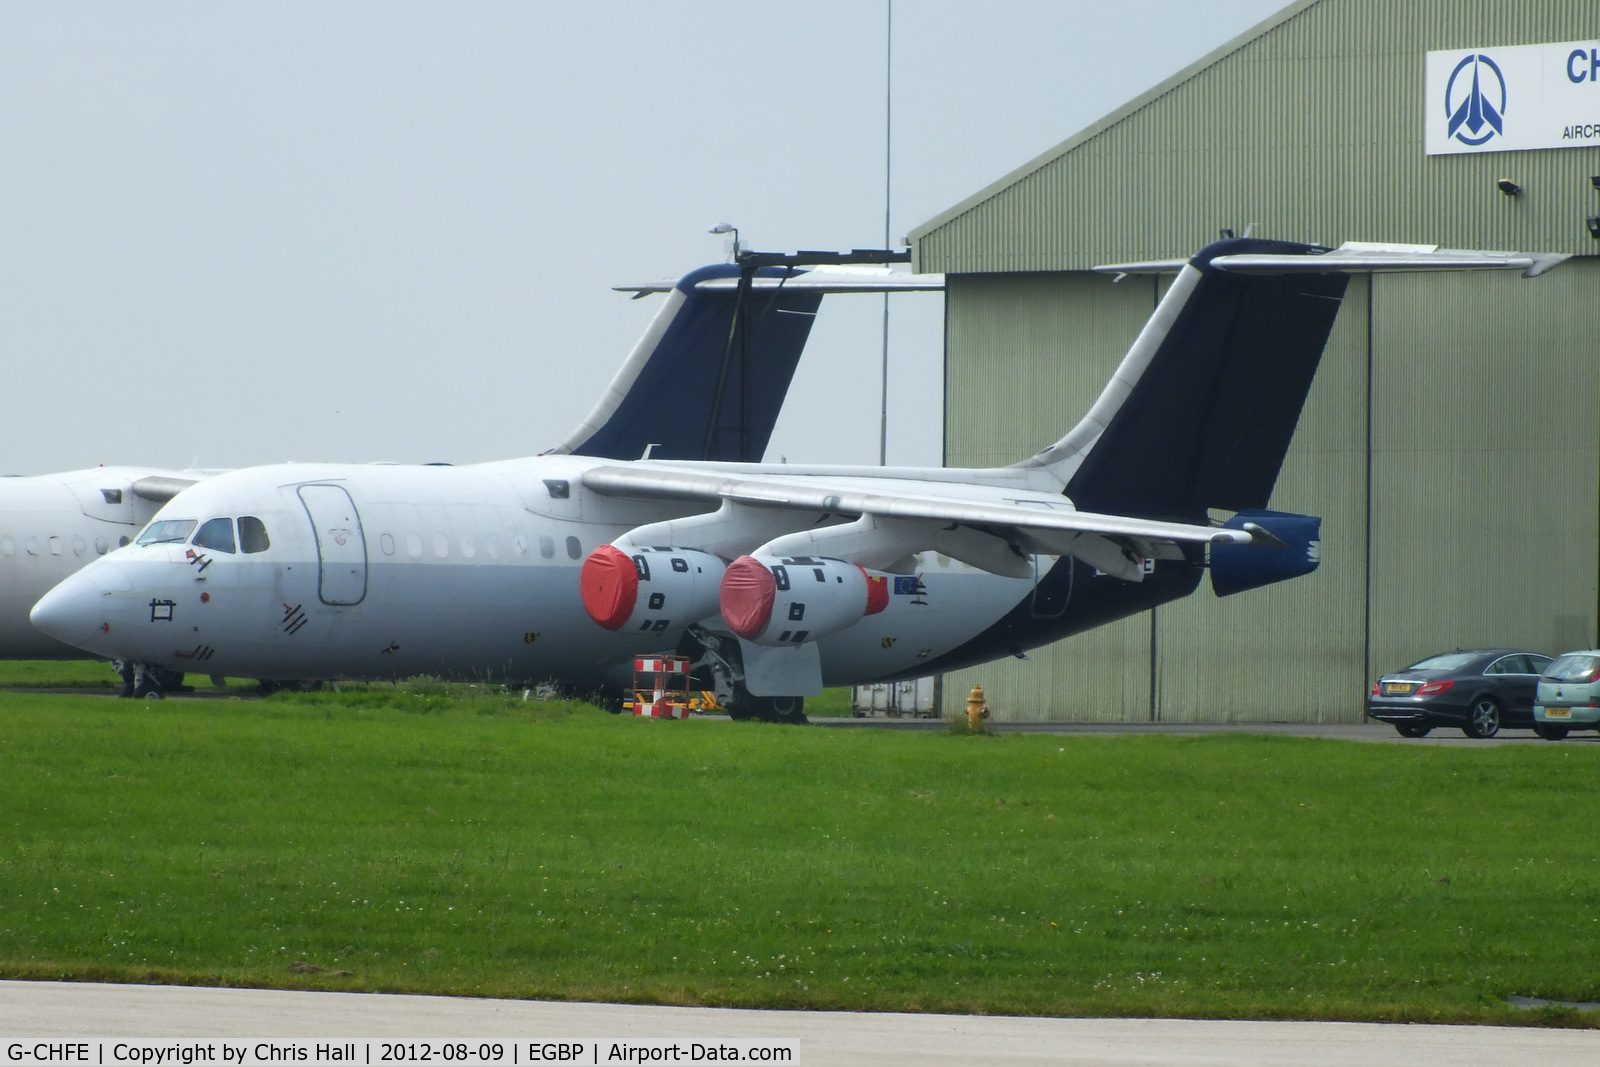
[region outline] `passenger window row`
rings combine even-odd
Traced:
[[[423,559],[425,546],[434,558],[445,559],[451,555],[451,541],[444,533],[433,533],[425,545],[423,534],[410,533],[405,536],[405,553],[411,559]],[[479,541],[470,534],[462,534],[455,549],[462,558],[475,559],[480,551]],[[502,541],[499,535],[491,533],[483,538],[482,549],[492,559],[502,559]],[[529,538],[517,533],[509,541],[511,555],[519,559],[527,557],[530,549]],[[584,552],[580,539],[575,536],[567,536],[564,547],[567,557],[575,561],[583,558]],[[552,560],[556,554],[555,540],[546,534],[537,538],[540,557]],[[398,550],[396,538],[387,532],[379,536],[379,549],[386,555],[395,555]]]
[[[237,519],[218,517],[202,522],[192,519],[166,519],[151,523],[137,538],[138,545],[191,543],[195,547],[221,553],[257,553],[269,550],[270,541],[265,524],[256,516],[244,516]],[[435,558],[448,558],[451,550],[450,540],[444,533],[434,533],[428,546]],[[405,535],[406,554],[413,559],[421,559],[424,553],[424,539],[419,533]],[[462,534],[456,549],[463,558],[472,559],[478,555],[478,542],[471,534]],[[498,560],[503,555],[500,535],[490,533],[483,538],[483,549],[490,558]],[[531,546],[527,536],[516,534],[508,542],[514,558],[526,558]],[[565,555],[573,561],[581,560],[585,553],[579,537],[567,536],[564,543]],[[546,560],[556,557],[556,541],[546,534],[537,538],[539,555]],[[379,539],[379,546],[384,555],[395,555],[397,548],[395,536],[384,532]],[[106,550],[97,539],[96,548],[102,555]]]
[[[37,535],[28,535],[23,540],[21,547],[26,555],[39,556],[46,554],[58,556],[64,555],[65,538],[55,535],[51,535],[42,540]],[[17,541],[10,535],[0,535],[0,556],[15,557],[18,547]],[[70,542],[73,555],[82,557],[88,551],[89,545],[81,535],[73,535]],[[92,544],[97,555],[105,555],[110,549],[109,539],[104,536],[97,536]],[[128,544],[128,537],[119,537],[119,547]]]

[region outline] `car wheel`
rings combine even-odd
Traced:
[[[1419,738],[1427,736],[1431,731],[1432,727],[1428,724],[1414,723],[1397,723],[1394,727],[1400,735],[1407,738]]]
[[[1462,727],[1464,733],[1469,737],[1479,739],[1493,738],[1499,732],[1501,721],[1501,709],[1497,702],[1489,697],[1482,697],[1475,701],[1469,710],[1467,724]]]
[[[1569,732],[1569,727],[1542,722],[1536,722],[1533,727],[1534,731],[1540,738],[1551,741],[1559,741],[1565,738]]]

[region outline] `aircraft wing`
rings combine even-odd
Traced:
[[[200,479],[166,475],[146,475],[133,481],[131,488],[133,493],[143,499],[157,503],[164,503],[170,500],[183,490],[195,484]]]
[[[1032,574],[1031,554],[1076,555],[1108,574],[1139,581],[1143,558],[1181,558],[1177,544],[1242,544],[1273,539],[1258,528],[1234,529],[1078,511],[1062,496],[1003,487],[895,479],[742,475],[646,465],[593,467],[581,475],[585,488],[606,496],[677,500],[719,506],[717,515],[699,523],[706,538],[699,546],[715,552],[830,556],[890,571],[914,552],[934,550],[992,572],[1020,578]],[[638,544],[656,544],[657,531],[640,530],[631,536]],[[764,518],[738,517],[740,508],[767,513]],[[685,530],[672,530],[676,543]]]

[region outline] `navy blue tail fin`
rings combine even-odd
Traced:
[[[1344,272],[1261,274],[1220,270],[1210,264],[1218,256],[1312,255],[1325,249],[1276,241],[1233,239],[1208,246],[1185,266],[1088,418],[1054,446],[1027,462],[1055,469],[1078,508],[1121,515],[1203,521],[1208,508],[1236,511],[1266,507],[1349,280]]]
[[[766,447],[822,299],[822,292],[777,287],[740,288],[737,265],[712,265],[687,274],[668,293],[667,300],[588,418],[553,452],[626,460],[640,458],[648,451],[651,459],[759,461]],[[765,267],[754,274],[763,279],[784,279],[804,272]]]

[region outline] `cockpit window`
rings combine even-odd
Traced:
[[[232,518],[215,518],[205,522],[194,536],[192,542],[194,546],[231,554],[236,551]]]
[[[240,548],[246,553],[254,553],[269,550],[270,543],[265,525],[260,519],[252,516],[245,516],[238,519]]]
[[[178,520],[169,519],[152,522],[137,538],[137,545],[147,545],[165,543],[182,543],[197,524],[197,520],[188,519]]]

